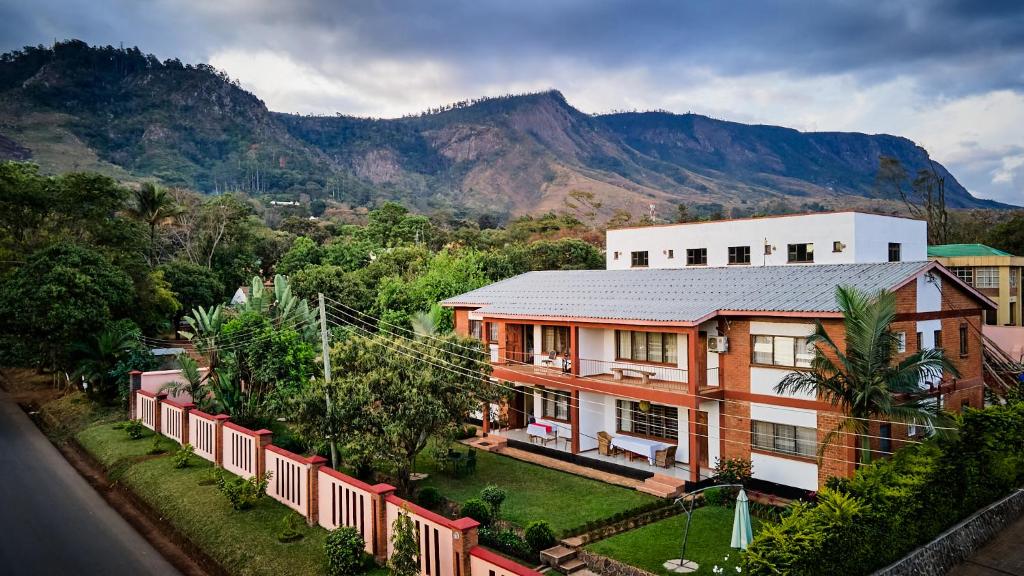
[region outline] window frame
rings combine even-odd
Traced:
[[[747,265],[751,264],[751,247],[749,246],[732,246],[728,247],[728,265]],[[743,261],[743,252],[745,249],[745,261]]]
[[[907,352],[907,336],[906,332],[902,331],[896,332],[897,344],[897,353],[903,353]]]
[[[690,248],[686,250],[686,266],[707,266],[707,248]]]
[[[750,419],[750,445],[752,450],[782,457],[812,460],[817,460],[818,441],[816,428],[807,427]],[[779,447],[780,439],[784,440],[792,439],[792,451]],[[802,431],[805,436],[809,433],[813,435],[814,440],[810,442],[810,452],[806,450],[808,441],[806,437],[801,439],[798,431]],[[788,432],[792,430],[792,435],[780,434],[780,428]],[[767,432],[763,429],[759,429],[759,425],[766,425],[770,427]],[[802,446],[805,451],[799,451]],[[766,437],[769,443],[764,442]]]
[[[949,268],[956,277],[968,285],[974,287],[975,278],[974,267],[968,266],[957,266]]]
[[[975,288],[984,289],[998,289],[1000,286],[1000,279],[999,268],[994,266],[975,267],[974,274]]]
[[[571,335],[569,326],[553,325],[541,325],[541,353],[546,356],[550,355],[553,351],[558,356],[568,356],[571,352]],[[549,329],[553,337],[551,339],[555,346],[555,349],[548,349],[547,345]],[[560,340],[564,341],[564,345],[563,350],[558,351],[558,343]]]
[[[673,367],[679,367],[680,356],[678,348],[679,344],[678,334],[673,332],[622,330],[616,329],[614,333],[615,345],[615,360],[618,362],[644,364]],[[634,348],[633,343],[635,335],[644,334],[644,354],[646,358],[650,358],[651,342],[651,335],[658,335],[660,341],[661,355],[663,359],[668,356],[667,352],[671,350],[675,361],[636,359],[632,356]],[[621,334],[629,334],[630,348],[630,357],[622,356],[622,347]],[[672,345],[667,344],[671,339]]]
[[[644,250],[642,251],[631,251],[631,268],[649,268],[649,251]],[[642,259],[642,263],[638,262]]]
[[[640,401],[617,399],[615,405],[615,423],[616,433],[631,436],[657,440],[669,440],[675,443],[679,443],[679,411],[678,407],[651,403],[648,412],[643,412],[639,407]],[[622,426],[622,416],[625,409],[630,415],[630,430],[624,430]],[[662,434],[652,433],[660,430]],[[637,431],[638,423],[641,430]],[[638,419],[636,415],[643,415]]]
[[[470,338],[475,338],[482,341],[483,339],[483,320],[468,319],[468,329]]]
[[[797,370],[809,370],[813,361],[814,356],[817,352],[816,345],[810,359],[806,361],[806,365],[798,365],[796,359],[800,357],[799,346],[800,341],[803,341],[805,346],[805,353],[809,351],[806,343],[808,336],[792,336],[761,334],[752,334],[750,344],[751,348],[750,365],[755,367],[778,368],[785,368]],[[792,352],[793,364],[777,363],[776,342],[778,338],[787,338],[793,340],[793,348]],[[770,338],[772,349],[772,361],[768,363],[760,361],[757,356],[758,352],[757,348],[758,338]]]
[[[487,322],[487,329],[488,343],[498,343],[499,334],[498,323],[496,322]]]
[[[809,243],[803,243],[787,244],[787,263],[814,263],[814,242]],[[801,249],[803,252],[803,259],[800,258]]]
[[[541,400],[541,410],[542,418],[558,422],[569,422],[571,417],[571,400],[572,396],[571,392],[561,390],[545,388],[541,388],[542,395]],[[564,408],[564,418],[559,416],[560,408]],[[549,414],[549,406],[554,409],[554,415]]]
[[[901,262],[902,250],[902,243],[888,242],[888,262]],[[895,259],[894,256],[894,249],[895,251]]]
[[[959,350],[960,357],[966,357],[969,353],[968,325],[965,323],[961,323],[958,328]]]

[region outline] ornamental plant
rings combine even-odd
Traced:
[[[418,576],[419,572],[418,560],[419,550],[418,537],[406,510],[401,510],[392,527],[392,544],[393,550],[388,562],[388,567],[392,576]]]
[[[141,439],[144,435],[144,431],[145,429],[140,419],[129,420],[124,426],[124,429],[130,439],[135,440]]]
[[[530,546],[536,553],[554,546],[556,542],[556,538],[554,533],[547,521],[542,520],[530,522],[525,529],[525,539]]]
[[[229,501],[233,509],[239,511],[252,508],[265,496],[270,476],[270,472],[265,472],[261,475],[247,479],[233,476],[229,480],[223,472],[218,479],[218,489]]]
[[[194,453],[194,447],[190,444],[186,443],[173,455],[173,463],[174,467],[180,469],[188,467],[190,458]]]
[[[490,508],[492,520],[498,520],[500,517],[500,509],[507,495],[505,491],[496,485],[490,484],[482,489],[480,495],[480,499],[486,503]]]
[[[477,521],[482,525],[489,526],[492,521],[492,517],[490,507],[482,500],[474,498],[466,501],[461,508],[461,516],[472,518]]]
[[[351,576],[364,572],[365,565],[364,558],[365,542],[359,531],[351,527],[341,527],[330,532],[325,540],[326,572],[328,576]]]

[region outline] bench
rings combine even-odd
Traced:
[[[649,384],[650,378],[656,375],[656,372],[643,370],[641,369],[625,367],[615,367],[610,369],[613,374],[614,380],[623,380],[623,372],[627,372],[639,374],[642,384],[645,385]]]

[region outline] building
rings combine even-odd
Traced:
[[[853,212],[834,212],[706,222],[701,222],[608,230],[606,238],[606,268],[610,270],[637,268],[667,268],[820,264],[842,264],[911,261],[924,261],[927,257],[927,225],[925,221],[899,217]]]
[[[442,301],[454,310],[456,332],[488,342],[494,378],[511,393],[501,410],[500,434],[530,448],[530,442],[573,455],[575,462],[674,476],[691,482],[711,476],[716,457],[743,457],[752,460],[756,479],[816,491],[829,476],[852,474],[856,457],[850,435],[830,445],[819,463],[817,447],[841,416],[814,396],[779,395],[773,388],[789,372],[808,366],[813,354],[804,343],[818,320],[841,347],[844,338],[842,318],[835,300],[835,287],[846,284],[866,291],[891,290],[897,294],[900,315],[894,326],[906,352],[944,345],[962,377],[923,383],[946,408],[957,410],[963,405],[982,405],[981,317],[993,303],[936,262],[920,261],[865,264],[624,270],[548,271],[527,273]],[[906,437],[923,430],[878,423],[874,427],[874,450],[889,454]]]
[[[1003,251],[980,244],[948,244],[928,247],[928,257],[941,263],[952,271],[962,280],[990,298],[996,303],[997,308],[988,312],[985,319],[986,326],[1024,326],[1021,310],[1022,295],[1021,276],[1024,265],[1024,257],[1012,255]]]

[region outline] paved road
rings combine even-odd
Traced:
[[[968,560],[950,571],[947,576],[1024,576],[1024,518],[1020,518],[1001,532]]]
[[[66,461],[56,449],[6,393],[0,390],[0,574],[11,575],[179,575],[178,571],[171,565],[119,515],[104,500]]]

